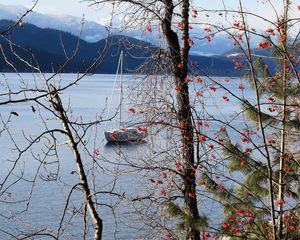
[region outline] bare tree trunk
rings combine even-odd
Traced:
[[[286,131],[285,123],[286,119],[286,97],[284,96],[282,111],[282,121],[280,149],[279,169],[278,190],[278,200],[283,201],[284,201],[284,171],[285,151]],[[279,239],[282,239],[283,235],[283,206],[282,204],[278,204],[278,209],[277,207],[278,215],[278,220],[277,218],[278,226],[278,235]],[[285,96],[285,83],[283,83],[283,93]],[[284,79],[281,81],[285,81]],[[285,78],[285,76],[282,77]]]
[[[283,69],[282,84],[283,105],[282,110],[282,126],[281,131],[280,150],[279,169],[278,190],[278,200],[285,202],[284,201],[284,166],[285,159],[286,125],[286,78],[287,73],[285,68]],[[287,38],[286,40],[287,33],[287,29],[288,11],[290,3],[290,1],[289,0],[285,0],[284,4],[284,9],[283,24],[282,29],[280,34],[284,37],[284,41],[282,42],[282,46],[284,50],[286,50]],[[283,238],[283,205],[279,204],[277,209],[278,213],[277,223],[278,229],[278,238],[281,239]],[[287,65],[286,55],[283,61],[283,65]]]
[[[277,235],[276,216],[275,211],[274,196],[273,175],[273,171],[271,157],[268,147],[265,129],[262,118],[261,101],[259,91],[257,80],[254,68],[253,63],[252,55],[250,53],[247,60],[249,64],[251,79],[253,82],[257,103],[258,124],[262,138],[265,151],[266,155],[267,164],[268,172],[268,195],[270,207],[271,222],[272,232],[272,238],[273,240],[277,240]],[[250,52],[251,47],[250,46],[250,42],[249,37],[245,29],[246,39],[247,48]],[[239,0],[240,9],[241,13],[244,13],[242,1],[240,0]],[[242,16],[243,25],[246,26],[245,17],[244,19],[244,14],[242,14]]]
[[[187,79],[188,67],[188,56],[190,47],[188,42],[189,36],[189,0],[182,1],[182,22],[183,26],[182,39],[182,48],[181,50],[177,34],[171,29],[173,12],[174,6],[172,0],[166,0],[165,5],[166,11],[164,20],[162,22],[163,33],[166,38],[171,52],[172,70],[176,86],[180,87],[177,92],[178,120],[181,125],[183,149],[182,147],[183,164],[184,168],[183,179],[184,190],[183,191],[186,209],[190,217],[196,221],[199,217],[198,207],[197,204],[195,171],[194,143],[192,113],[190,104],[188,83]],[[200,240],[200,233],[198,229],[193,229],[191,225],[187,231],[186,239],[191,240]]]
[[[95,230],[94,235],[94,240],[102,240],[102,228],[103,230],[102,220],[99,216],[94,203],[90,194],[90,190],[85,172],[83,165],[82,159],[78,149],[78,145],[74,137],[69,125],[69,121],[67,116],[66,116],[64,108],[60,98],[54,86],[50,85],[49,90],[51,97],[50,101],[53,107],[61,121],[66,135],[68,138],[69,145],[72,149],[77,166],[78,172],[80,178],[80,182],[83,190],[86,203],[90,214],[92,219],[93,225]]]

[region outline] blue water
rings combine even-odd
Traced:
[[[18,161],[13,172],[2,187],[0,199],[1,203],[0,218],[0,239],[10,239],[9,234],[4,233],[18,234],[42,229],[47,232],[55,234],[61,220],[66,200],[72,186],[78,182],[78,175],[73,173],[77,169],[72,153],[65,143],[66,138],[59,134],[55,134],[56,143],[58,147],[56,152],[52,150],[45,160],[44,155],[55,140],[49,135],[44,136],[19,157],[17,148],[21,150],[27,147],[30,139],[34,139],[46,129],[62,128],[55,116],[44,109],[40,108],[33,102],[15,104],[0,105],[1,119],[0,129],[2,129],[11,111],[17,112],[19,116],[12,115],[7,125],[9,132],[3,131],[0,136],[0,147],[1,157],[0,180],[2,183],[17,158]],[[134,206],[130,203],[129,199],[135,196],[144,196],[153,191],[148,182],[149,172],[127,166],[138,164],[145,165],[150,164],[145,161],[172,144],[165,141],[168,133],[162,131],[151,137],[147,142],[142,144],[116,146],[105,143],[103,131],[117,126],[115,120],[95,125],[88,129],[83,139],[86,143],[86,149],[81,149],[86,171],[89,175],[90,185],[96,187],[95,191],[116,192],[128,198],[121,201],[115,195],[98,193],[97,198],[102,205],[99,209],[100,215],[104,221],[104,228],[103,239],[137,239],[144,234],[141,229],[142,225],[138,216],[133,214],[134,207],[142,207],[138,203]],[[76,84],[63,91],[61,96],[65,106],[69,108],[70,120],[86,123],[114,116],[119,100],[118,92],[113,96],[111,109],[111,113],[107,116],[107,107],[110,101],[115,77],[111,75],[94,75],[85,77]],[[205,108],[202,109],[200,102],[196,102],[197,107],[206,115],[212,114],[223,121],[231,121],[233,115],[240,110],[240,104],[224,91],[219,89],[214,93],[207,92],[207,85],[195,84],[195,91],[205,91]],[[82,212],[78,211],[82,206],[82,193],[76,189],[70,199],[67,212],[62,225],[70,224],[62,234],[61,239],[82,239],[84,234],[83,230],[84,226]],[[0,77],[0,94],[7,91],[7,83],[12,92],[35,87],[45,89],[45,81],[42,76],[29,74],[22,74],[20,84],[20,77],[14,74],[5,74]],[[54,85],[64,87],[78,78],[76,74],[62,74],[49,81]],[[218,214],[218,206],[200,198],[201,211],[212,214]],[[226,86],[236,94],[242,95],[241,91],[235,88],[239,79],[232,79]],[[135,83],[141,84],[141,77],[136,79],[132,76],[125,76],[124,80],[127,87]],[[12,99],[37,96],[42,93],[25,92],[16,97],[11,96]],[[91,152],[94,148],[99,150],[99,155],[94,162],[86,150]],[[91,238],[93,231],[90,224],[87,228],[87,239]],[[125,109],[123,118],[131,120],[132,116]],[[229,104],[221,99],[224,94],[230,98]],[[48,101],[40,100],[46,107],[50,107]],[[6,96],[0,95],[0,102],[7,100]],[[164,165],[156,159],[155,166]],[[236,125],[240,124],[240,119],[234,119]],[[48,177],[52,177],[54,181],[44,181]],[[250,90],[243,93],[252,97]],[[42,239],[52,239],[45,235]],[[76,214],[71,218],[70,212]],[[33,106],[37,112],[31,111]],[[219,78],[222,82],[225,78]],[[216,220],[221,217],[215,216]]]

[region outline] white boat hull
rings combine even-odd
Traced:
[[[148,133],[145,131],[140,131],[134,128],[128,128],[124,129],[115,129],[111,131],[106,131],[105,133],[105,137],[108,142],[132,142],[141,141],[148,136]]]

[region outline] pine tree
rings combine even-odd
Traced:
[[[242,102],[242,108],[247,118],[252,121],[254,130],[248,128],[241,133],[241,144],[236,143],[235,139],[225,130],[219,133],[220,143],[223,155],[228,161],[226,165],[229,173],[239,172],[242,176],[241,184],[233,184],[229,187],[220,188],[217,182],[207,174],[203,174],[200,180],[204,184],[206,189],[212,193],[224,207],[224,220],[221,224],[221,233],[234,239],[300,239],[300,220],[299,201],[300,197],[299,172],[300,168],[299,163],[300,158],[299,137],[300,122],[299,111],[299,86],[299,75],[297,71],[297,50],[299,54],[299,43],[288,38],[288,10],[290,6],[289,1],[285,1],[284,16],[276,23],[277,29],[266,31],[268,33],[276,31],[280,37],[277,43],[273,42],[269,35],[266,35],[263,43],[267,42],[269,44],[260,44],[259,47],[272,49],[272,58],[277,60],[277,67],[275,72],[271,72],[262,57],[253,58],[250,53],[247,57],[249,69],[245,71],[244,78],[249,80],[249,84],[256,94],[256,104],[246,100]],[[257,130],[260,138],[256,134]]]

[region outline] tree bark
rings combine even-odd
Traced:
[[[285,68],[283,69],[282,84],[283,105],[282,108],[282,126],[281,130],[280,151],[279,168],[278,191],[278,196],[277,200],[284,201],[284,184],[285,186],[284,179],[285,156],[286,134],[286,120],[287,116],[286,111],[286,105],[287,101],[286,92],[286,78],[287,73]],[[281,32],[280,34],[284,37],[284,41],[282,43],[282,47],[286,50],[287,41],[286,37],[287,33],[287,27],[288,13],[290,2],[290,0],[285,0],[284,5],[283,27]],[[278,239],[282,239],[283,237],[283,205],[279,204],[277,209],[278,213],[277,222],[278,235]],[[286,55],[283,61],[283,65],[284,65],[288,64],[287,63]]]
[[[49,92],[51,97],[50,101],[53,107],[61,121],[66,135],[68,138],[69,146],[71,147],[77,167],[81,185],[84,193],[84,197],[87,205],[88,210],[91,216],[93,224],[95,230],[94,235],[94,240],[102,240],[102,231],[103,227],[102,220],[99,216],[94,203],[90,194],[90,190],[85,172],[83,165],[82,159],[78,149],[77,144],[74,137],[69,125],[69,121],[64,109],[60,98],[54,86],[50,85],[49,88]]]
[[[189,0],[182,1],[182,23],[183,27],[182,36],[182,47],[180,47],[178,36],[172,29],[172,19],[174,7],[172,0],[165,0],[165,17],[162,22],[162,27],[163,33],[167,40],[170,51],[172,65],[172,69],[175,85],[179,87],[177,94],[177,101],[178,111],[177,115],[178,121],[182,126],[181,131],[181,135],[183,146],[182,150],[183,164],[183,183],[184,187],[183,192],[186,210],[191,218],[196,221],[199,219],[199,215],[197,203],[196,189],[195,168],[194,143],[192,115],[189,96],[188,80],[186,81],[188,73],[188,56],[190,47],[188,42],[189,36]],[[195,229],[191,226],[187,229],[186,240],[200,240],[200,233],[199,229]]]

